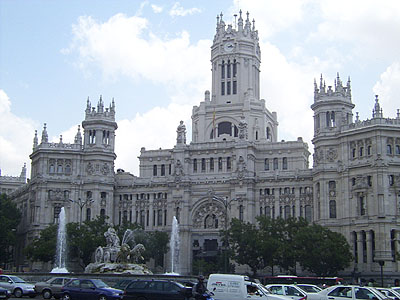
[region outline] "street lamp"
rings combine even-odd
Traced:
[[[228,207],[230,210],[230,205],[232,202],[237,200],[237,198],[234,198],[230,200],[228,200],[228,197],[225,197],[225,198],[213,195],[212,199],[217,201],[222,204],[225,210],[224,212],[225,214],[224,231],[225,229],[225,243],[228,243],[227,238],[228,220]],[[227,262],[228,264],[227,257],[227,252],[225,248],[223,257],[224,261],[224,271],[226,274],[227,270]]]
[[[90,198],[85,199],[87,200],[82,200],[80,197],[76,200],[72,199],[69,199],[69,201],[74,203],[77,204],[80,209],[80,220],[79,224],[81,227],[82,219],[82,213],[83,207],[84,207],[90,203],[93,203],[94,201],[94,199]]]
[[[385,263],[385,261],[383,260],[379,260],[378,263],[380,266],[380,271],[381,283],[381,287],[384,287],[383,282],[383,267]]]

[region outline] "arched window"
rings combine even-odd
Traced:
[[[55,173],[55,163],[52,159],[50,162],[49,169],[49,173]]]
[[[399,155],[400,153],[400,145],[396,145],[396,149],[395,147],[396,151],[395,149],[396,153],[395,151],[396,155]]]
[[[266,217],[271,217],[271,210],[270,206],[266,206],[265,209],[265,213]]]
[[[165,166],[163,163],[161,166],[161,176],[165,176]]]
[[[228,79],[231,78],[231,65],[230,60],[228,60],[227,67],[227,77]]]
[[[103,207],[100,211],[100,215],[101,217],[105,217],[105,210]]]
[[[206,171],[206,159],[204,158],[202,158],[201,163],[201,171],[204,172]]]
[[[66,164],[65,169],[65,173],[67,174],[71,174],[71,165],[70,164]]]
[[[273,163],[273,168],[274,170],[278,170],[278,158],[274,158]]]
[[[389,143],[387,146],[387,153],[388,155],[392,155],[392,147]]]
[[[234,59],[233,66],[233,77],[237,77],[237,63],[236,59]]]
[[[86,211],[86,221],[90,221],[91,219],[91,208],[87,208]]]
[[[258,140],[258,131],[256,131],[255,134],[255,139]]]
[[[362,157],[363,155],[363,147],[360,147],[359,150],[359,156]]]
[[[269,127],[267,127],[266,130],[266,136],[267,140],[271,140],[271,131]]]
[[[59,173],[59,174],[63,173],[63,163],[60,159],[57,163],[57,173]]]
[[[227,170],[231,170],[231,157],[227,157]]]
[[[222,171],[222,157],[219,157],[218,160],[218,171]]]
[[[356,156],[356,148],[353,148],[352,151],[352,158],[355,158]]]
[[[287,170],[288,168],[287,158],[285,157],[284,156],[282,163],[282,168],[283,170]]]
[[[221,66],[221,79],[225,79],[225,63],[223,59]]]
[[[264,170],[267,171],[269,170],[269,159],[267,158],[265,158],[264,163]]]
[[[290,216],[290,206],[288,205],[287,204],[284,208],[284,219],[286,219],[290,218],[291,214]]]
[[[157,165],[153,165],[153,176],[157,176]]]
[[[392,260],[395,261],[396,261],[396,230],[392,229],[390,232],[391,246],[391,250]]]
[[[197,159],[193,159],[193,172],[197,172]]]
[[[91,191],[87,191],[86,194],[86,199],[91,200],[92,198],[92,192]]]
[[[335,218],[337,217],[336,212],[336,201],[334,200],[330,200],[329,203],[329,217],[331,218]]]
[[[368,146],[367,149],[367,155],[371,155],[372,154],[372,150],[371,146]]]
[[[222,122],[218,124],[218,136],[222,135],[223,134],[227,134],[231,136],[232,134],[231,129],[232,125],[231,122]]]
[[[312,210],[311,205],[306,205],[305,208],[305,219],[309,222],[313,221],[312,220]]]

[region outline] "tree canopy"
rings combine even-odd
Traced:
[[[8,262],[9,263],[13,261],[13,256],[12,247],[15,247],[16,241],[16,235],[17,227],[21,219],[21,214],[15,204],[9,198],[6,194],[0,194],[0,251],[0,264],[5,266]]]
[[[273,219],[263,216],[257,217],[257,224],[244,223],[236,219],[232,220],[230,228],[225,232],[220,233],[224,236],[228,235],[229,246],[234,250],[231,258],[239,264],[245,264],[249,266],[255,276],[257,271],[269,267],[273,276],[274,266],[280,267],[292,274],[296,274],[296,265],[300,265],[304,269],[314,273],[319,276],[336,275],[338,271],[342,270],[347,267],[352,259],[349,245],[343,235],[339,234],[321,226],[314,224],[310,225],[303,219],[290,218],[285,220],[281,218]]]

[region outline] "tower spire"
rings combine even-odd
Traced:
[[[47,126],[45,122],[44,124],[43,130],[42,132],[41,143],[48,143],[48,136],[47,129],[46,125]]]
[[[38,145],[38,139],[37,130],[35,130],[35,135],[33,141],[33,149],[35,149]]]

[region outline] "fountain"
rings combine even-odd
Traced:
[[[94,254],[95,260],[96,261],[86,266],[85,273],[114,273],[147,275],[151,275],[152,273],[145,264],[139,264],[140,261],[144,261],[142,255],[146,248],[141,244],[137,244],[136,245],[134,235],[137,230],[133,231],[128,228],[125,232],[121,242],[114,228],[110,227],[104,234],[107,246],[98,246]]]
[[[178,275],[179,274],[178,269],[179,271],[179,256],[180,244],[179,231],[179,227],[178,222],[175,216],[173,218],[171,233],[170,241],[171,261],[171,272],[167,274],[174,274]]]
[[[65,211],[64,207],[62,207],[59,216],[59,222],[57,238],[57,243],[55,261],[55,266],[52,270],[51,273],[69,273],[66,267],[66,224]]]

